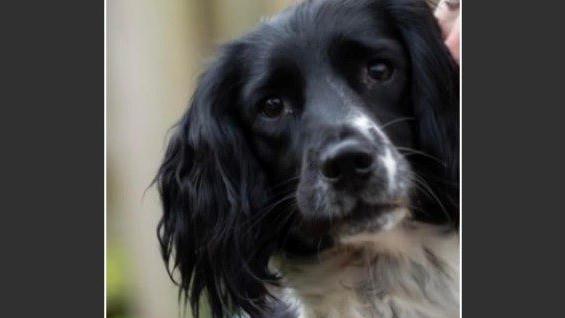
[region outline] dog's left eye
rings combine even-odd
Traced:
[[[376,81],[385,81],[391,78],[393,73],[393,69],[391,65],[385,61],[378,60],[368,63],[367,70],[368,76],[372,79]]]
[[[283,115],[285,108],[284,103],[282,99],[277,97],[272,97],[267,99],[266,99],[261,106],[260,113],[265,117],[270,118],[272,119],[277,118]]]

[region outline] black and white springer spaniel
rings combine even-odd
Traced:
[[[197,316],[200,302],[206,300],[213,317],[325,317],[434,318],[459,317],[459,69],[444,45],[439,27],[425,0],[311,0],[299,4],[266,21],[246,35],[224,46],[219,55],[202,76],[187,112],[176,126],[156,179],[161,196],[164,214],[157,230],[168,271]]]

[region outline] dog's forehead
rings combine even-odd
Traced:
[[[299,68],[315,65],[321,60],[327,62],[326,55],[330,46],[338,41],[351,40],[363,43],[374,43],[381,40],[385,41],[397,41],[396,33],[391,27],[382,11],[375,5],[376,1],[364,0],[349,1],[345,0],[318,0],[316,1],[307,1],[286,10],[276,16],[265,21],[243,38],[247,48],[244,60],[251,74],[263,77],[266,69],[272,69],[279,65],[301,65]],[[384,46],[382,41],[379,46]]]
[[[284,43],[304,46],[322,43],[327,43],[329,39],[337,37],[370,37],[387,36],[391,34],[390,27],[378,6],[375,5],[376,1],[366,0],[347,1],[341,0],[319,0],[315,1],[307,1],[291,8],[265,21],[256,35],[263,38],[265,44],[279,44]]]

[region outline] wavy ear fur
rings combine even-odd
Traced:
[[[267,226],[257,226],[258,231],[249,229],[253,214],[264,199],[265,181],[261,169],[247,146],[243,133],[234,113],[239,85],[242,79],[241,62],[236,60],[240,47],[233,45],[225,48],[223,53],[201,78],[188,110],[176,127],[156,179],[161,197],[164,214],[158,227],[158,236],[165,261],[171,277],[180,287],[185,300],[189,300],[194,314],[197,318],[201,296],[205,293],[214,317],[224,317],[243,310],[250,314],[257,314],[263,306],[267,292],[262,281],[276,279],[268,272],[267,265],[274,239],[271,234],[258,232]],[[176,269],[180,275],[180,279],[173,279],[173,273]]]
[[[412,75],[412,102],[417,120],[418,148],[436,159],[422,159],[416,163],[416,171],[421,171],[433,193],[426,194],[428,203],[423,204],[421,213],[415,216],[429,221],[441,223],[448,222],[458,227],[459,217],[459,67],[450,54],[442,39],[439,26],[428,4],[422,0],[384,0],[383,4],[385,11],[402,38],[407,49],[411,63]],[[438,199],[429,199],[434,196]]]

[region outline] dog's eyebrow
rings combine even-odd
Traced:
[[[401,48],[400,43],[396,40],[390,37],[376,35],[373,33],[368,34],[360,33],[358,34],[338,35],[333,38],[332,42],[336,44],[355,44],[369,49],[378,50],[396,50]]]
[[[393,59],[396,56],[402,56],[403,48],[400,42],[392,38],[380,36],[368,36],[364,35],[350,36],[347,37],[340,35],[333,38],[328,49],[332,52],[338,56],[346,55],[348,56],[360,54],[364,55],[383,54]]]
[[[267,91],[274,90],[276,91],[282,87],[286,90],[294,90],[298,89],[297,86],[300,87],[302,79],[301,71],[295,60],[287,57],[281,58],[273,57],[271,56],[264,61],[260,67],[257,67],[258,71],[248,79],[247,83],[244,86],[242,93],[243,97],[248,100],[254,100],[257,96],[256,91]]]

